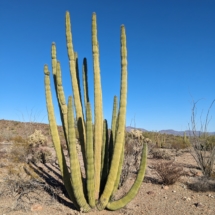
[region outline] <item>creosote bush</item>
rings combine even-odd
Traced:
[[[163,149],[157,148],[153,148],[151,151],[151,153],[153,157],[153,158],[158,159],[171,160],[172,158],[171,154],[167,151]]]
[[[154,168],[156,172],[161,179],[163,184],[168,185],[174,184],[180,177],[185,175],[185,173],[182,166],[181,166],[173,161],[163,161],[154,165]]]

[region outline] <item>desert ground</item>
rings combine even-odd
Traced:
[[[83,214],[76,210],[69,199],[62,184],[57,162],[55,158],[55,154],[49,131],[48,125],[37,123],[24,123],[4,120],[0,120],[0,215],[54,215],[64,215]],[[125,207],[117,211],[110,211],[106,210],[100,211],[95,210],[87,213],[91,215],[125,214],[130,215],[136,214],[159,215],[189,215],[193,214],[198,215],[215,215],[215,182],[214,178],[205,178],[190,152],[189,148],[180,149],[152,148],[148,154],[147,168],[145,176],[140,189],[136,197]],[[129,167],[124,173],[123,183],[119,188],[114,198],[117,199],[124,195],[132,185],[136,177],[138,168],[134,165]],[[47,137],[45,146],[35,147],[35,151],[26,153],[26,146],[23,142],[29,135],[34,133],[35,129],[41,131],[43,135]],[[174,165],[177,171],[176,182],[168,186],[157,172],[156,167],[160,164],[164,165],[163,172]],[[41,150],[46,153],[45,161],[41,158],[40,154]],[[158,151],[162,153],[163,157],[154,156]],[[130,159],[132,164],[132,156],[128,156],[124,159]],[[59,133],[62,134],[62,130],[59,126]],[[130,155],[134,154],[130,151]]]

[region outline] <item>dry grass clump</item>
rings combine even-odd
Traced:
[[[5,208],[5,212],[9,213],[13,211],[22,211],[29,212],[32,205],[36,203],[42,203],[48,205],[52,204],[54,199],[57,199],[58,194],[59,196],[58,190],[47,184],[47,183],[40,180],[32,179],[28,180],[18,179],[8,179],[4,184],[4,185],[0,190],[0,197],[11,197],[14,199],[14,203],[12,204],[10,208]],[[47,193],[50,195],[45,195],[45,193]]]
[[[171,160],[172,158],[171,154],[167,151],[162,149],[157,148],[153,148],[155,149],[152,149],[151,153],[153,157],[153,158],[158,159]]]
[[[29,156],[29,161],[33,162],[34,163],[44,163],[42,164],[48,163],[53,161],[52,154],[50,151],[51,150],[47,147],[40,147],[36,148],[32,148],[31,151],[31,152]]]
[[[35,130],[35,132],[26,139],[24,139],[20,136],[17,136],[12,139],[13,144],[11,150],[10,157],[13,162],[19,163],[23,163],[28,162],[30,161],[34,163],[38,163],[40,162],[44,164],[51,161],[52,159],[52,153],[51,153],[49,148],[45,146],[47,142],[45,141],[47,141],[46,137],[42,134],[40,130]]]
[[[183,167],[173,161],[163,161],[154,165],[154,168],[159,177],[162,179],[162,183],[164,183],[166,185],[170,185],[175,183],[180,177],[185,175],[185,170],[184,172]]]
[[[29,153],[30,149],[29,145],[27,140],[22,138],[21,136],[17,136],[13,138],[12,139],[13,144],[12,146],[10,154],[10,158],[13,162],[17,163],[22,162],[20,163],[25,162],[27,161],[27,157]]]
[[[214,191],[215,189],[215,183],[214,179],[208,179],[207,177],[203,176],[201,177],[196,177],[195,180],[190,183],[187,183],[188,188],[192,190],[197,192],[201,192]]]

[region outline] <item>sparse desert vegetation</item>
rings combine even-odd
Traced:
[[[34,94],[38,86],[38,79],[34,70],[44,62],[44,90],[48,124],[41,123],[0,120],[0,215],[19,215],[24,214],[41,215],[64,214],[68,215],[88,213],[89,215],[128,214],[170,215],[193,214],[215,214],[215,133],[208,133],[207,128],[210,121],[210,111],[215,101],[211,103],[204,122],[200,115],[200,131],[197,127],[196,108],[198,101],[193,103],[189,130],[185,131],[169,133],[164,130],[158,132],[130,127],[126,127],[127,103],[140,111],[147,110],[137,119],[142,123],[146,118],[146,124],[159,128],[164,125],[158,119],[161,115],[167,126],[171,127],[172,120],[182,128],[187,113],[183,106],[182,94],[187,86],[196,89],[197,85],[193,77],[201,81],[202,67],[209,70],[208,74],[204,73],[204,77],[207,81],[203,88],[211,87],[211,66],[204,67],[205,62],[209,62],[210,56],[205,52],[211,52],[212,40],[199,34],[200,29],[206,35],[212,35],[208,30],[211,18],[205,19],[211,7],[200,8],[208,12],[200,17],[203,21],[199,23],[199,11],[192,7],[192,17],[186,5],[187,14],[180,17],[176,10],[181,13],[183,6],[163,7],[162,14],[159,13],[160,5],[156,4],[147,8],[137,7],[140,15],[129,16],[132,7],[127,10],[124,18],[130,17],[125,23],[131,31],[128,35],[135,49],[129,48],[137,57],[131,57],[131,71],[136,71],[132,79],[133,85],[130,89],[134,96],[128,96],[128,54],[125,24],[119,25],[119,55],[115,55],[115,40],[110,41],[111,46],[107,43],[103,52],[103,42],[99,43],[96,12],[93,12],[91,22],[92,62],[88,63],[88,47],[81,35],[88,36],[82,29],[89,29],[81,23],[88,7],[86,1],[80,17],[74,19],[81,27],[77,28],[75,23],[74,29],[80,29],[79,44],[73,44],[77,37],[73,34],[69,10],[65,15],[65,29],[67,54],[69,63],[65,69],[60,47],[60,34],[54,33],[47,26],[58,31],[57,13],[53,13],[54,4],[43,17],[42,11],[45,5],[40,5],[40,14],[36,7],[18,10],[22,17],[17,17],[12,13],[7,13],[3,20],[9,21],[9,29],[20,29],[14,34],[3,28],[12,38],[3,33],[2,45],[7,68],[3,66],[1,70],[9,74],[16,69],[16,73],[9,77],[14,80],[31,77],[31,81],[19,82],[19,88],[11,81],[9,86],[4,84],[9,81],[2,81],[8,106],[13,106],[11,101],[25,105],[22,100],[28,101],[36,98]],[[115,18],[111,12],[111,32],[104,31],[109,24],[103,19],[104,24],[101,30],[110,39],[119,17],[126,3],[111,6],[112,12],[117,11]],[[41,47],[47,57],[45,45],[53,34],[55,42],[50,41],[51,51],[49,59],[42,60]],[[10,92],[17,88],[16,95],[23,95],[28,91],[30,99],[19,98],[15,100],[11,99]],[[108,93],[102,90],[102,69],[110,71],[103,76]],[[105,118],[112,103],[112,118],[111,123]],[[111,90],[115,91],[115,83],[120,75],[118,90],[113,96]],[[41,20],[41,28],[34,23],[39,13]],[[158,7],[155,11],[160,16],[151,15],[151,8]],[[86,57],[77,51],[82,50],[81,46],[86,48]],[[157,113],[147,119],[146,115],[150,111]],[[82,69],[79,68],[79,57],[83,58]],[[7,53],[16,53],[16,57],[8,58]],[[198,21],[198,32],[193,26],[196,26],[192,19]],[[205,57],[204,64],[200,64],[200,55]],[[29,57],[31,53],[34,55],[34,65]],[[21,66],[21,59],[25,59],[25,68]],[[23,35],[27,35],[31,44],[30,46]],[[26,18],[23,14],[27,11],[31,15]],[[165,110],[165,106],[171,107],[172,112]],[[62,84],[68,80],[70,74],[71,83]],[[113,97],[113,103],[107,100],[109,96]],[[88,64],[92,72],[88,77]],[[196,74],[189,73],[187,69],[192,69]],[[16,18],[20,22],[14,22],[10,17]],[[14,44],[7,44],[8,37]],[[18,47],[20,56],[16,52],[14,47]],[[201,48],[197,51],[196,46],[204,47],[205,51]],[[29,56],[22,55],[27,49]],[[26,75],[26,68],[32,72]],[[41,105],[41,99],[34,102]],[[201,92],[202,86],[194,93]],[[106,54],[114,58],[106,59]],[[165,13],[166,7],[171,13]],[[93,79],[93,85],[87,81]],[[56,110],[56,105],[59,112],[57,117]],[[199,27],[203,22],[204,29]],[[139,22],[143,18],[148,21]],[[48,22],[43,18],[48,16]],[[64,69],[70,72],[64,74]],[[197,16],[193,16],[195,9]],[[102,14],[105,18],[105,9]],[[29,117],[32,119],[32,110]],[[137,97],[138,103],[133,99]],[[138,17],[136,21],[131,19]],[[168,24],[168,18],[172,21]],[[13,26],[13,22],[19,26]],[[9,50],[13,46],[13,52]],[[162,53],[159,47],[163,47]],[[142,55],[143,50],[147,51]],[[117,58],[119,61],[116,67]],[[148,89],[153,91],[148,93]]]
[[[26,123],[3,120],[0,120],[1,139],[0,144],[0,211],[4,214],[39,214],[43,215],[48,214],[77,214],[79,213],[68,198],[66,191],[62,183],[62,178],[60,175],[59,168],[49,132],[49,125],[40,123],[36,123],[32,124],[28,136],[34,134],[36,130],[45,137],[46,141],[45,146],[49,153],[51,159],[44,160],[37,157],[32,160],[34,147],[41,147],[40,140],[36,145],[29,144],[29,137],[26,138]],[[134,200],[129,203],[126,207],[114,212],[109,211],[91,212],[88,214],[175,214],[214,214],[215,208],[214,204],[215,192],[215,185],[214,174],[207,178],[203,174],[198,165],[190,153],[190,147],[178,149],[172,148],[158,148],[155,141],[148,141],[148,144],[151,149],[148,155],[148,159],[146,173],[139,192]],[[143,139],[133,138],[130,132],[126,132],[125,151],[125,155],[120,183],[117,191],[113,199],[121,198],[131,187],[136,177],[139,166],[142,141],[146,139],[143,132]],[[158,158],[154,157],[154,153],[160,149],[162,156]],[[173,141],[180,137],[175,137],[165,134],[166,138]],[[77,148],[80,156],[81,149],[77,139]],[[167,160],[163,153],[167,153],[170,158]],[[62,144],[65,144],[63,138],[65,137],[61,136]],[[62,130],[59,125],[58,129],[61,134]],[[149,138],[153,133],[147,132]],[[6,137],[3,133],[8,132]],[[16,135],[13,134],[16,130]]]

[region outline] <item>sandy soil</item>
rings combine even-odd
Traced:
[[[181,177],[175,184],[167,186],[161,184],[162,182],[156,173],[153,167],[156,163],[162,160],[154,159],[149,155],[148,160],[146,175],[138,194],[126,207],[117,211],[93,211],[87,214],[93,215],[124,214],[131,215],[135,214],[162,215],[175,215],[190,214],[200,215],[215,214],[215,180],[205,180],[195,161],[188,151],[184,150],[175,158],[175,162],[180,163],[186,172],[186,176]],[[35,190],[23,196],[22,200],[19,202],[19,197],[23,190],[17,191],[13,186],[12,180],[28,181],[29,177],[26,171],[30,168],[24,164],[17,163],[15,169],[16,170],[11,171],[11,162],[8,156],[10,154],[10,150],[12,143],[3,141],[0,145],[0,215],[5,215],[9,214],[14,215],[22,215],[26,214],[31,215],[57,215],[63,214],[67,215],[82,214],[75,210],[73,205],[64,194],[57,165],[56,163],[38,164],[36,165],[32,164],[30,169],[37,173],[48,185],[54,189],[54,192],[50,192],[50,190],[40,189],[36,191]],[[126,193],[133,183],[137,174],[131,172],[126,182],[118,191],[117,197],[119,197]]]

